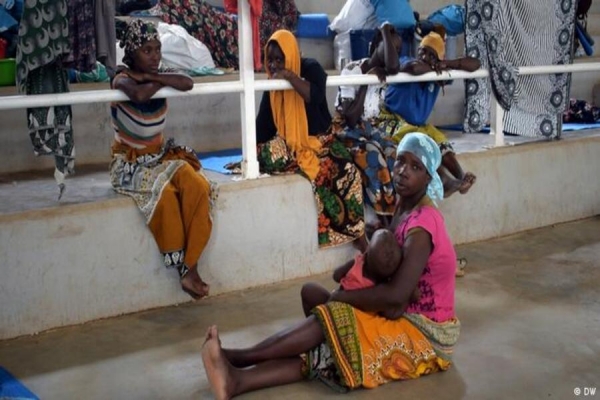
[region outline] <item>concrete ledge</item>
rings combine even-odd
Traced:
[[[189,297],[179,289],[177,273],[162,266],[157,247],[132,199],[120,197],[101,201],[0,215],[0,253],[4,272],[0,284],[0,340],[43,330],[146,309],[189,301]],[[319,251],[317,244],[316,206],[308,181],[298,176],[285,176],[251,181],[223,183],[219,187],[219,196],[214,212],[214,230],[206,251],[200,261],[200,273],[211,285],[211,293],[216,294],[326,272],[353,254],[352,246],[348,245]]]
[[[91,202],[39,208],[32,210],[0,213],[0,256],[3,273],[0,286],[0,340],[48,329],[136,311],[188,301],[188,297],[180,291],[176,273],[163,267],[153,239],[132,200],[111,193],[106,172],[94,174],[94,190],[109,197]],[[459,244],[487,239],[600,214],[600,182],[595,175],[600,168],[600,132],[586,136],[572,135],[563,141],[529,143],[512,147],[463,153],[458,156],[463,166],[479,175],[477,183],[466,196],[455,195],[441,204],[453,242]],[[316,234],[316,206],[309,183],[298,175],[283,176],[236,182],[228,176],[210,173],[211,178],[218,181],[219,192],[214,213],[214,232],[199,267],[202,275],[211,285],[214,294],[258,286],[325,272],[352,256],[354,251],[350,245],[324,250],[318,250]],[[35,183],[15,191],[10,184],[0,185],[0,196],[8,198],[14,192],[39,191],[39,185]]]

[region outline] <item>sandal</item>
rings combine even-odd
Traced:
[[[465,276],[465,269],[466,267],[468,262],[466,258],[458,258],[457,261],[457,266],[455,274],[456,277],[461,277]]]

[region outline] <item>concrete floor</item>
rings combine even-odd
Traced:
[[[600,385],[600,216],[589,219],[541,229],[501,239],[459,246],[458,254],[468,259],[467,275],[457,281],[457,313],[463,324],[462,336],[456,349],[453,369],[414,381],[389,384],[374,391],[359,390],[344,396],[355,399],[564,399],[575,398],[574,389]],[[211,399],[199,353],[206,328],[213,323],[219,325],[224,346],[247,346],[301,318],[299,288],[305,279],[283,284],[214,297],[204,301],[148,311],[57,330],[34,336],[0,342],[0,366],[6,368],[42,399]],[[305,382],[253,393],[239,397],[243,399],[324,399],[341,397],[317,382]],[[320,275],[312,278],[333,288],[329,276]]]

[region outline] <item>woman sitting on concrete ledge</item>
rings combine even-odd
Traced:
[[[403,258],[400,266],[388,282],[378,284],[371,288],[333,292],[328,302],[313,309],[311,315],[295,326],[284,330],[249,348],[241,349],[222,349],[216,326],[209,327],[202,351],[202,358],[212,391],[218,400],[225,400],[246,392],[296,382],[305,379],[316,379],[339,391],[361,388],[373,388],[392,381],[411,379],[448,369],[451,365],[451,356],[459,335],[460,324],[455,315],[454,306],[456,254],[446,230],[443,216],[434,204],[443,197],[442,183],[436,171],[440,164],[441,154],[435,142],[424,134],[416,133],[405,136],[399,146],[393,172],[394,187],[401,199],[392,220],[392,227],[395,237],[403,251]],[[417,286],[421,293],[420,299],[411,303],[411,297]],[[389,315],[389,320],[379,315],[384,312]]]
[[[435,82],[413,82],[390,84],[386,90],[385,99],[385,105],[380,113],[378,126],[396,141],[400,142],[404,135],[410,132],[421,132],[429,136],[437,143],[442,152],[442,164],[438,172],[444,183],[444,197],[449,196],[457,191],[462,194],[466,193],[475,182],[476,176],[470,172],[464,172],[457,159],[453,148],[451,144],[443,133],[427,121],[435,104],[440,88],[440,84]],[[466,57],[450,60],[445,60],[445,44],[443,36],[433,31],[423,38],[418,49],[417,58],[405,57],[400,58],[400,72],[416,75],[420,75],[434,71],[438,73],[445,70],[455,69],[472,72],[480,68],[480,61],[471,57]]]
[[[128,25],[121,44],[125,52],[124,60],[128,67],[119,67],[111,83],[111,87],[123,91],[132,101],[115,102],[110,105],[114,130],[113,157],[110,167],[111,182],[115,191],[132,197],[140,208],[163,256],[165,266],[178,269],[182,289],[196,300],[209,294],[209,286],[200,279],[197,269],[197,263],[210,237],[212,226],[210,212],[210,183],[203,174],[195,153],[191,148],[176,145],[173,139],[165,141],[163,134],[167,111],[167,99],[150,99],[161,87],[171,87],[185,92],[193,88],[193,80],[185,75],[159,72],[161,49],[158,32],[152,23],[145,23],[140,20],[132,20]]]
[[[379,77],[379,84],[357,86],[347,85],[339,87],[335,106],[336,110],[331,128],[338,138],[349,150],[357,167],[360,171],[364,190],[365,205],[374,211],[383,224],[389,224],[388,218],[393,214],[397,200],[391,177],[397,144],[389,135],[378,129],[376,120],[380,112],[380,106],[385,96],[385,84],[386,76],[398,73],[399,67],[399,52],[403,42],[391,24],[384,23],[376,33],[370,45],[369,57],[349,63],[341,71],[341,76],[373,74]]]
[[[299,171],[311,181],[317,203],[318,217],[318,242],[320,247],[333,246],[364,238],[363,200],[360,174],[352,162],[352,158],[344,146],[332,134],[327,134],[331,121],[326,98],[326,85],[327,75],[321,65],[314,59],[301,58],[296,38],[288,30],[279,30],[272,35],[266,47],[265,64],[269,79],[286,79],[294,89],[264,92],[256,121],[256,126],[258,149],[257,153],[261,171],[273,174]]]

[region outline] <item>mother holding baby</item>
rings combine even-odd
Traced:
[[[441,156],[439,148],[433,140],[423,134],[412,133],[405,136],[399,144],[393,171],[394,187],[400,198],[390,226],[403,252],[402,263],[389,281],[366,289],[333,292],[328,302],[313,309],[311,315],[297,325],[277,333],[252,347],[241,349],[222,348],[216,326],[209,327],[202,351],[202,358],[211,388],[217,399],[224,400],[249,391],[296,382],[305,379],[316,379],[341,392],[361,387],[374,388],[390,381],[416,378],[450,368],[453,347],[458,339],[460,324],[455,315],[454,303],[456,256],[442,216],[435,203],[443,198],[442,182],[436,171],[440,164]],[[410,303],[411,295],[418,286],[421,296],[416,302]],[[379,313],[392,314],[395,319],[382,318]]]

